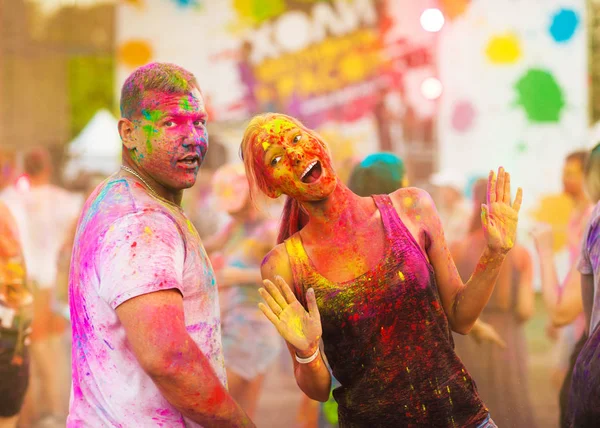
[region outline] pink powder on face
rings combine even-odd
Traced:
[[[203,100],[199,91],[195,88],[191,93],[183,94],[174,94],[154,91],[150,91],[145,94],[141,116],[135,122],[135,136],[137,141],[135,157],[140,166],[161,183],[176,190],[184,189],[192,186],[195,182],[197,174],[208,148],[208,134],[206,128],[207,115]],[[193,164],[182,162],[183,157],[192,155],[197,157],[197,162]]]

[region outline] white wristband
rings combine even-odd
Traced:
[[[318,356],[320,351],[319,347],[317,347],[316,351],[310,357],[306,358],[302,358],[297,355],[297,353],[295,353],[295,358],[298,363],[303,364],[308,364],[314,361]]]

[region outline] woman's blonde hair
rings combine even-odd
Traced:
[[[600,144],[598,144],[591,150],[584,169],[586,189],[588,194],[594,203],[600,202]]]

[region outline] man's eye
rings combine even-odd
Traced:
[[[198,127],[200,126],[204,126],[206,125],[206,121],[204,120],[197,120],[195,121],[194,122],[194,126]]]
[[[171,127],[175,126],[175,122],[173,120],[169,120],[165,122],[164,121],[164,125],[167,127]]]
[[[276,166],[279,162],[281,160],[281,156],[278,156],[274,158],[271,161],[271,166]]]
[[[298,143],[300,141],[301,137],[301,135],[299,134],[297,135],[293,138],[293,143]]]

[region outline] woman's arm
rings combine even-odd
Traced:
[[[268,319],[273,323],[281,335],[286,341],[294,366],[294,373],[296,381],[301,390],[311,399],[324,402],[329,399],[331,383],[331,376],[320,353],[314,361],[307,364],[301,364],[296,360],[295,354],[302,358],[308,358],[318,349],[321,333],[320,317],[313,292],[308,291],[306,295],[309,309],[307,313],[292,292],[288,284],[293,284],[293,276],[285,247],[281,243],[271,251],[265,259],[261,268],[262,276],[265,281],[265,289],[260,289],[261,295],[268,305],[260,304],[259,306]]]
[[[461,279],[446,243],[441,222],[431,196],[425,191],[418,189],[409,189],[413,194],[412,203],[407,203],[405,193],[400,201],[396,191],[393,195],[396,199],[395,203],[417,224],[421,224],[430,239],[427,254],[435,272],[435,276],[443,307],[453,330],[462,334],[468,333],[489,300],[506,254],[514,245],[518,215],[522,198],[520,188],[514,203],[510,204],[510,177],[505,181],[504,171],[500,169],[497,184],[494,176],[491,172],[488,184],[488,204],[482,207],[482,220],[484,224],[484,232],[488,243],[473,274],[465,284]]]

